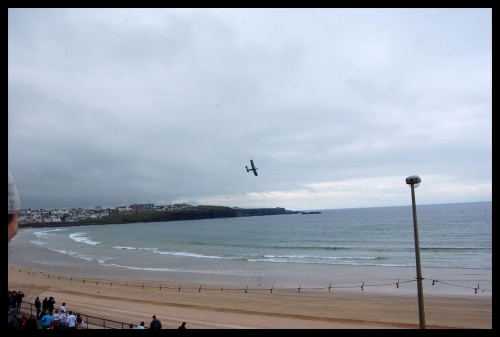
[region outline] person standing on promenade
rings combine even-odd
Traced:
[[[20,313],[21,306],[23,297],[25,296],[23,292],[20,290],[19,290],[16,295],[16,304],[17,312]]]
[[[20,210],[20,201],[17,189],[14,183],[13,178],[9,169],[8,174],[8,242],[16,235],[18,228],[18,214]]]
[[[17,292],[14,290],[9,293],[10,303],[10,307],[9,307],[11,312],[16,312],[17,314],[17,303],[16,298]]]
[[[65,303],[66,302],[63,302],[60,307],[59,310],[62,314],[63,311],[66,312]]]
[[[16,311],[14,312],[11,318],[8,323],[8,329],[19,329],[19,324]]]
[[[76,317],[70,309],[69,314],[67,317],[67,325],[68,329],[75,329],[76,327]]]
[[[48,307],[48,299],[49,298],[45,297],[42,302],[42,314],[43,316]]]
[[[35,317],[35,315],[31,315],[26,324],[25,329],[28,330],[33,330],[38,329],[38,325],[37,321]]]
[[[186,329],[186,325],[185,327],[186,323],[187,322],[182,322],[181,326],[178,327],[178,329]]]
[[[59,329],[60,323],[60,317],[58,309],[55,309],[55,312],[52,317],[52,323],[53,329]]]
[[[143,321],[141,321],[140,325],[137,326],[137,329],[145,329],[145,322]]]
[[[66,329],[67,325],[67,317],[65,311],[66,310],[62,310],[60,314],[59,313],[60,321],[60,329]]]
[[[79,329],[83,329],[83,325],[84,323],[82,318],[80,314],[81,313],[77,313],[76,320],[76,328]]]
[[[41,325],[43,329],[50,329],[52,317],[49,311],[47,310],[46,310],[41,320]]]
[[[153,319],[150,324],[150,329],[162,329],[162,325],[160,320],[156,318],[156,315],[153,315],[152,317]]]
[[[50,296],[47,302],[47,308],[52,315],[54,309],[55,301],[54,297]]]
[[[23,313],[21,318],[18,318],[19,326],[20,329],[25,329],[26,327],[26,325],[28,320],[26,316],[27,315]]]
[[[36,319],[39,320],[40,318],[41,307],[41,303],[39,297],[37,296],[35,300],[35,303],[34,304],[37,312],[36,315]]]

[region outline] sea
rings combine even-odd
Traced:
[[[226,286],[314,289],[328,289],[348,291],[405,292],[412,295],[417,293],[415,231],[412,206],[404,206],[316,210],[319,214],[291,214],[185,221],[77,226],[50,228],[21,228],[8,245],[8,265],[22,266],[24,270],[37,270],[56,276],[61,273],[75,275],[89,275],[157,281]],[[426,294],[492,296],[492,202],[417,205],[417,229],[424,290]]]

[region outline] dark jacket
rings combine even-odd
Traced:
[[[152,320],[150,324],[150,329],[161,329],[162,327],[161,321],[155,318],[155,319]]]
[[[8,329],[19,329],[19,325],[18,320],[15,316],[13,316],[8,323]]]
[[[55,300],[51,298],[49,298],[49,300],[47,302],[47,310],[48,308],[50,312],[52,312],[54,308]]]
[[[22,293],[21,291],[17,293],[16,296],[16,301],[17,303],[21,303],[24,296],[25,296],[23,292]]]
[[[37,329],[38,329],[38,324],[36,320],[37,319],[33,319],[29,318],[27,322],[25,328],[26,330]]]

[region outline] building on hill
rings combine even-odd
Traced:
[[[154,209],[155,206],[152,204],[134,204],[129,206],[133,209],[131,210],[138,212],[147,210],[151,210]]]

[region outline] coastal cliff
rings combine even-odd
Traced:
[[[86,219],[76,222],[58,222],[52,223],[48,222],[38,223],[26,223],[19,227],[26,228],[53,227],[114,224],[131,223],[164,222],[186,220],[196,220],[218,218],[225,218],[249,216],[257,216],[287,214],[296,214],[299,212],[290,211],[280,207],[272,208],[254,208],[250,209],[234,208],[223,206],[195,206],[179,210],[165,211],[145,211],[132,213],[114,214],[105,217],[94,219]]]

